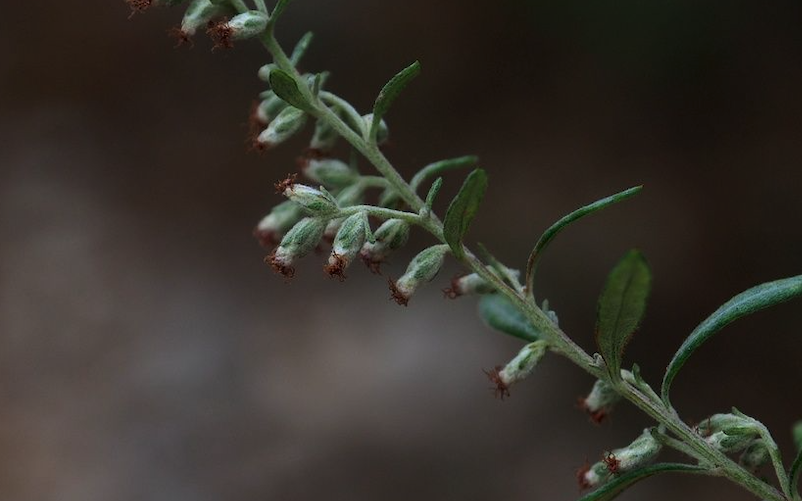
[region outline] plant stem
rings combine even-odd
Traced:
[[[511,301],[543,335],[552,348],[594,377],[609,382],[626,399],[663,426],[679,439],[674,445],[686,453],[708,464],[722,476],[740,485],[765,501],[787,501],[786,497],[772,486],[759,479],[712,446],[681,420],[674,409],[654,400],[633,386],[619,378],[613,380],[603,364],[586,352],[552,322],[541,309],[518,290],[512,288],[493,272],[468,249],[464,246],[464,256],[459,260],[468,268],[492,284],[498,292]],[[317,119],[325,122],[335,130],[370,162],[414,212],[406,212],[367,206],[344,208],[343,212],[365,210],[379,216],[402,218],[423,227],[444,243],[442,222],[434,213],[424,219],[416,214],[424,206],[424,202],[391,164],[375,143],[354,131],[318,97],[313,94],[273,36],[272,30],[268,30],[261,40],[279,67],[293,76],[299,89],[311,105],[310,113]]]

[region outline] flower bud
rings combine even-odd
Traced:
[[[651,429],[646,429],[639,437],[626,447],[614,450],[606,454],[603,460],[580,471],[578,477],[581,489],[590,488],[599,486],[610,480],[613,476],[628,472],[646,465],[656,457],[662,448],[661,443],[656,440],[652,434]]]
[[[485,371],[486,375],[496,386],[492,389],[497,397],[502,398],[510,396],[509,389],[511,385],[528,377],[546,353],[549,344],[544,341],[540,340],[527,345],[508,363],[504,367],[499,366],[491,371]]]
[[[365,213],[361,212],[352,215],[345,219],[336,235],[332,247],[332,251],[327,264],[324,269],[332,277],[337,276],[341,281],[345,279],[345,270],[354,259],[364,243],[366,236],[366,225],[367,218]]]
[[[745,450],[741,456],[739,462],[744,466],[752,470],[756,470],[765,464],[769,462],[770,458],[769,450],[761,440],[755,440]]]
[[[285,189],[283,193],[291,201],[303,207],[308,214],[315,216],[324,216],[333,214],[338,212],[339,208],[337,203],[329,193],[301,184],[292,184]]]
[[[334,148],[339,135],[325,120],[319,120],[316,122],[315,129],[309,146],[313,151],[327,152]]]
[[[495,287],[489,282],[475,273],[456,277],[451,281],[451,287],[442,290],[446,297],[453,299],[463,295],[472,294],[487,294],[495,291]]]
[[[388,140],[389,134],[389,130],[387,125],[385,121],[381,118],[377,132],[376,139],[377,144],[382,144]],[[373,121],[373,114],[371,113],[365,115],[362,117],[365,124],[366,130],[369,130]]]
[[[216,48],[233,48],[233,41],[248,39],[259,35],[266,29],[268,20],[267,14],[257,11],[249,11],[236,15],[229,20],[211,24],[207,30],[207,32],[214,42]]]
[[[406,306],[412,294],[423,284],[432,280],[440,270],[443,264],[445,255],[449,250],[449,246],[443,244],[430,247],[424,250],[415,256],[408,266],[404,275],[397,282],[389,281],[392,297],[398,304]]]
[[[287,200],[275,206],[268,215],[263,218],[254,229],[253,233],[263,247],[271,247],[277,243],[282,236],[303,217],[303,211],[299,205],[291,201]]]
[[[279,245],[267,259],[277,272],[288,278],[293,278],[295,270],[292,265],[296,260],[305,256],[317,246],[322,236],[325,225],[325,221],[319,218],[307,217],[296,223],[284,237]]]
[[[304,159],[302,169],[304,175],[309,179],[315,182],[331,188],[343,188],[353,184],[358,180],[359,174],[347,164],[340,160],[327,158],[321,159],[310,158]]]
[[[301,130],[305,123],[307,116],[302,110],[291,106],[287,106],[273,119],[265,130],[257,137],[256,141],[264,148],[269,148],[277,145],[285,141]]]
[[[277,69],[277,65],[273,63],[268,63],[259,68],[257,75],[259,79],[266,83],[269,82],[269,76],[271,72],[275,69]]]
[[[216,17],[229,13],[229,6],[225,5],[216,5],[208,0],[192,0],[185,13],[179,31],[182,38],[186,40],[195,34],[198,28],[205,26]]]
[[[338,206],[345,207],[361,204],[364,199],[365,188],[362,184],[356,183],[343,189],[338,193],[336,198]],[[324,233],[324,238],[329,241],[333,241],[345,218],[335,218],[330,220]]]
[[[388,219],[374,232],[375,242],[366,242],[361,250],[360,255],[363,261],[370,268],[373,273],[380,273],[380,264],[393,252],[407,243],[409,237],[410,229],[409,223],[399,219]]]
[[[591,391],[588,396],[580,400],[579,407],[587,412],[594,423],[600,424],[610,412],[615,404],[622,398],[615,390],[611,384],[603,380],[597,380],[594,384]]]
[[[261,100],[256,110],[256,117],[262,124],[267,125],[275,118],[286,108],[288,107],[287,103],[274,94],[272,91],[268,91],[267,95]]]
[[[760,429],[747,417],[729,414],[716,414],[706,419],[696,427],[698,431],[710,445],[723,452],[728,453],[738,452],[747,448],[760,434]]]

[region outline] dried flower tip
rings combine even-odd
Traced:
[[[510,395],[509,388],[502,378],[500,374],[502,367],[497,365],[495,368],[489,371],[483,369],[483,371],[488,378],[495,386],[490,388],[496,398],[498,398],[503,401],[505,397],[509,397]]]
[[[153,0],[126,0],[126,4],[127,3],[131,9],[131,15],[138,13],[144,12],[146,10],[151,7]]]
[[[610,384],[602,380],[597,380],[588,396],[579,400],[579,407],[587,412],[593,422],[599,424],[603,421],[621,397]]]
[[[391,299],[401,306],[408,306],[409,298],[406,294],[399,289],[396,282],[389,278],[388,277],[388,282],[391,293]]]
[[[182,20],[181,26],[179,30],[182,34],[182,38],[188,38],[194,35],[198,29],[207,25],[214,19],[218,17],[227,15],[231,12],[230,6],[214,3],[209,0],[192,0],[188,7]]]
[[[380,264],[393,252],[407,243],[410,231],[410,227],[408,223],[399,219],[388,219],[374,232],[375,242],[366,242],[361,250],[360,255],[363,261],[374,273],[380,273]]]
[[[605,453],[602,460],[589,467],[584,467],[578,474],[578,478],[581,488],[585,489],[599,486],[609,481],[613,476],[625,473],[644,466],[653,460],[663,447],[654,437],[651,429],[647,429],[628,446]]]
[[[611,476],[606,464],[604,462],[600,462],[590,465],[586,462],[584,466],[577,471],[577,479],[580,490],[585,490],[597,487],[608,481]]]
[[[322,189],[316,189],[306,185],[300,184],[293,184],[286,187],[283,192],[286,197],[293,202],[301,206],[308,214],[316,216],[329,216],[335,214],[340,210],[336,200],[327,192]]]
[[[424,250],[414,257],[408,266],[405,274],[394,283],[394,288],[401,297],[405,298],[405,304],[412,295],[421,285],[430,281],[437,275],[443,264],[445,255],[449,250],[449,245],[442,244],[430,247]],[[395,291],[392,296],[396,298]]]
[[[214,43],[214,48],[222,48],[227,49],[232,48],[234,40],[241,40],[251,38],[259,35],[267,28],[268,16],[260,11],[249,11],[237,15],[229,20],[223,20],[210,24],[207,30],[207,34],[211,37]]]
[[[290,201],[284,201],[273,208],[270,213],[261,220],[254,229],[253,234],[264,248],[270,248],[279,243],[282,236],[303,217],[303,213],[300,207],[296,204]]]
[[[332,277],[337,276],[341,281],[345,279],[344,271],[350,264],[356,256],[365,241],[367,228],[366,227],[367,218],[365,213],[360,212],[352,215],[345,219],[341,225],[337,233],[332,246],[332,252],[325,270]]]
[[[292,186],[296,184],[298,174],[294,173],[288,173],[286,178],[274,184],[275,189],[277,194],[284,194],[287,190],[292,188]]]
[[[590,470],[591,466],[587,460],[576,472],[576,476],[580,491],[584,491],[592,488],[594,484],[590,483],[587,477]]]
[[[173,48],[177,48],[186,44],[190,46],[190,48],[195,46],[190,35],[185,32],[179,27],[172,27],[167,32],[168,36],[176,40],[176,43]]]
[[[613,475],[617,475],[620,470],[620,460],[612,453],[608,453],[602,460],[606,466],[609,472]]]
[[[295,224],[283,238],[280,244],[269,257],[269,262],[276,271],[290,278],[294,273],[292,266],[295,261],[303,257],[316,248],[322,236],[323,231],[325,227],[325,221],[318,218],[307,217]]]
[[[291,106],[287,106],[269,123],[268,127],[257,136],[256,141],[260,144],[262,148],[270,148],[279,144],[285,141],[301,130],[306,122],[307,116],[302,110]]]
[[[324,186],[332,188],[343,188],[354,184],[359,178],[359,173],[341,160],[329,158],[323,159],[309,158],[303,157],[299,159],[304,176],[309,179]]]
[[[376,140],[377,144],[381,145],[386,142],[389,136],[389,130],[387,125],[383,118],[381,120],[377,131]],[[366,130],[369,130],[372,124],[373,120],[373,114],[371,113],[363,116],[362,118],[364,122]]]
[[[548,343],[544,341],[540,340],[524,346],[516,356],[499,371],[497,371],[498,380],[507,388],[529,376],[540,361],[546,354],[548,347]]]
[[[443,292],[449,299],[454,299],[463,295],[472,294],[486,294],[495,291],[495,288],[487,281],[475,273],[454,277],[449,288],[444,289]]]

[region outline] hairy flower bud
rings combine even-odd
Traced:
[[[348,207],[360,204],[364,201],[365,189],[364,185],[357,183],[342,189],[337,195],[336,199],[339,207]],[[335,218],[330,220],[324,233],[324,238],[330,241],[333,241],[345,218]]]
[[[756,470],[765,464],[769,462],[770,458],[769,450],[768,449],[762,440],[755,440],[745,449],[739,460],[740,464],[751,470]]]
[[[388,219],[374,232],[375,242],[366,242],[361,250],[360,255],[363,261],[374,273],[379,273],[381,263],[393,252],[407,243],[409,237],[410,229],[409,223],[399,219]]]
[[[450,287],[443,290],[443,293],[449,298],[454,299],[460,296],[470,294],[486,294],[496,291],[495,287],[489,282],[475,273],[456,277],[451,281]]]
[[[303,174],[309,179],[324,186],[332,188],[343,188],[351,185],[359,179],[359,174],[347,164],[341,160],[326,158],[322,159],[310,158],[304,158],[302,168]]]
[[[421,285],[430,281],[435,277],[440,270],[443,264],[445,256],[449,249],[448,245],[441,244],[430,247],[424,250],[414,257],[408,266],[404,275],[395,282],[389,281],[392,297],[398,304],[406,306],[411,296]]]
[[[232,48],[234,41],[246,39],[258,36],[266,29],[268,21],[268,15],[259,11],[248,11],[236,15],[229,20],[215,23],[209,26],[207,32],[215,43],[215,47],[222,48]]]
[[[275,118],[286,108],[288,107],[287,103],[274,94],[271,90],[266,92],[256,109],[256,117],[262,125],[267,125]]]
[[[301,110],[291,106],[287,106],[273,119],[265,130],[258,136],[256,140],[259,145],[264,148],[269,148],[277,145],[287,140],[302,129],[306,121],[307,115]]]
[[[257,225],[253,233],[263,247],[271,247],[280,241],[278,240],[303,217],[303,211],[299,205],[291,201],[287,200],[275,206],[268,215],[263,218]]]
[[[484,371],[488,377],[496,386],[492,389],[497,397],[501,398],[502,400],[510,395],[509,388],[511,385],[528,377],[546,353],[548,348],[548,343],[542,340],[538,340],[525,346],[520,351],[513,359],[504,366],[499,366],[491,371]]]
[[[273,63],[269,63],[260,67],[257,74],[258,78],[264,82],[268,83],[270,74],[273,70],[277,69],[277,65]]]
[[[289,278],[293,277],[295,271],[292,265],[296,260],[305,256],[317,246],[322,237],[325,226],[325,221],[319,218],[307,217],[296,223],[284,237],[280,244],[268,258],[266,258],[277,272]]]
[[[183,39],[187,39],[195,34],[198,28],[204,27],[215,18],[229,13],[231,8],[227,5],[217,5],[208,0],[192,0],[186,11],[181,24],[179,32],[179,41]]]
[[[333,214],[339,211],[338,204],[329,193],[301,184],[292,184],[285,189],[283,193],[289,200],[301,206],[309,214],[315,216],[324,216]]]
[[[612,409],[615,404],[622,398],[615,390],[611,384],[603,380],[597,380],[594,384],[591,391],[588,396],[580,400],[579,407],[586,411],[589,415],[592,421],[598,424],[602,422]]]
[[[578,477],[581,489],[590,488],[599,486],[610,480],[613,476],[628,472],[650,463],[659,453],[662,448],[661,443],[656,440],[652,433],[651,429],[646,429],[639,437],[626,447],[614,450],[606,454],[602,460],[580,471]]]
[[[726,453],[739,452],[749,447],[760,434],[760,430],[750,418],[730,413],[712,415],[700,423],[696,428],[699,434],[703,436],[710,445]]]
[[[341,281],[345,279],[345,270],[351,263],[361,248],[366,238],[366,227],[367,217],[365,213],[361,212],[352,215],[346,218],[341,225],[332,245],[332,250],[327,264],[324,269],[332,277],[337,276]]]

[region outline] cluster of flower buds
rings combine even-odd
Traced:
[[[548,350],[548,343],[542,340],[538,340],[525,346],[520,351],[513,359],[504,366],[497,366],[491,371],[484,372],[495,386],[491,389],[497,397],[502,400],[510,395],[509,389],[511,385],[524,379],[530,375]]]
[[[652,429],[646,429],[639,437],[626,447],[614,450],[605,454],[602,460],[592,465],[587,465],[577,472],[577,478],[581,489],[595,488],[602,485],[617,475],[628,472],[648,464],[657,456],[662,448],[661,443],[654,437]]]
[[[743,452],[741,459],[744,464],[753,468],[760,466],[768,460],[768,451],[760,436],[760,429],[753,420],[747,417],[730,413],[716,414],[702,421],[696,428],[697,432],[712,446],[725,453],[732,453]]]
[[[360,252],[360,257],[373,273],[380,274],[380,266],[393,252],[406,244],[408,240],[410,231],[410,224],[400,219],[387,219],[374,233],[375,240],[366,242]]]

